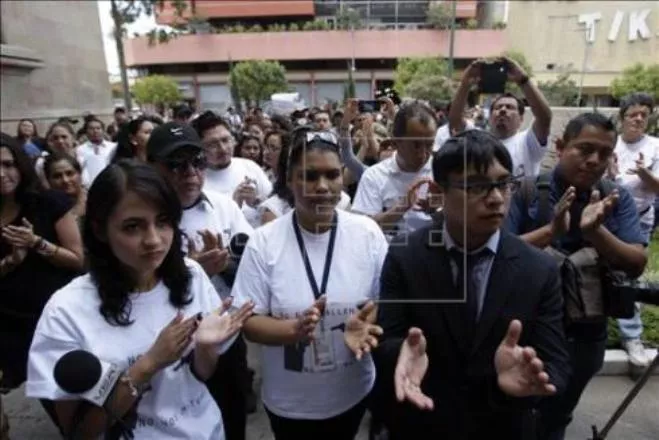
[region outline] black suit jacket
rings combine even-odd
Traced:
[[[438,438],[457,439],[504,438],[508,440],[529,438],[529,415],[537,399],[520,399],[507,396],[498,388],[494,363],[494,354],[502,340],[512,319],[519,319],[523,326],[520,345],[534,347],[543,363],[552,383],[562,392],[566,386],[569,373],[569,361],[563,329],[563,305],[557,266],[552,258],[502,230],[497,252],[492,265],[481,315],[473,339],[467,340],[460,304],[449,302],[463,296],[455,290],[448,253],[436,239],[442,235],[436,226],[430,226],[392,241],[381,275],[381,300],[449,300],[448,304],[416,303],[379,304],[378,323],[385,331],[375,355],[379,378],[375,393],[377,405],[394,438]],[[434,400],[435,409],[429,413],[418,410],[408,403],[397,404],[393,392],[393,373],[400,346],[411,326],[423,330],[427,343],[429,366],[421,389]],[[412,431],[425,433],[424,437],[410,437]]]

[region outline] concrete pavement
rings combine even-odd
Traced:
[[[591,383],[583,396],[575,416],[575,420],[568,430],[567,440],[586,440],[591,438],[591,425],[596,423],[600,430],[634,384],[629,378],[621,376],[597,376]],[[648,382],[611,432],[608,439],[613,440],[657,440],[659,436],[659,377],[654,376]],[[55,440],[60,438],[39,404],[24,397],[24,389],[20,388],[3,398],[9,416],[11,428],[10,435],[12,440]],[[250,416],[247,436],[247,440],[272,440],[266,415],[260,407],[257,413]],[[367,440],[366,420],[356,440]]]

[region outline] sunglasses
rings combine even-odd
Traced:
[[[171,171],[177,173],[181,173],[187,171],[190,166],[197,170],[203,170],[207,167],[207,162],[206,158],[204,154],[199,154],[192,157],[186,158],[174,159],[170,159],[163,162],[166,167]]]

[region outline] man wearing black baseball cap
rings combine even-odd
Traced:
[[[236,202],[230,196],[210,191],[203,191],[207,162],[198,134],[190,125],[177,122],[169,122],[153,129],[147,145],[147,158],[169,182],[178,195],[184,211],[179,226],[184,233],[183,251],[203,267],[221,298],[225,299],[231,295],[231,287],[240,258],[235,255],[230,256],[230,248],[238,236],[252,235],[253,230]],[[250,387],[247,371],[247,347],[240,333],[227,351],[223,353],[215,373],[206,383],[223,416],[226,440],[245,440],[247,393]]]

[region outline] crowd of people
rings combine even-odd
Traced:
[[[258,404],[246,351],[260,350],[261,399],[276,440],[354,439],[366,411],[371,413],[370,439],[487,438],[562,440],[586,385],[602,366],[607,338],[607,311],[601,309],[602,287],[580,286],[579,299],[595,294],[595,307],[578,307],[566,296],[565,259],[583,273],[605,264],[635,279],[643,273],[655,220],[654,202],[659,191],[659,139],[645,133],[655,105],[650,96],[639,92],[620,100],[620,128],[601,113],[587,112],[572,118],[555,141],[549,137],[553,113],[539,89],[518,64],[506,58],[509,78],[524,94],[494,96],[484,118],[482,109],[467,109],[468,96],[481,76],[482,60],[470,64],[449,107],[382,96],[379,110],[360,111],[360,100],[350,99],[338,110],[315,108],[269,115],[257,108],[225,114],[179,106],[170,121],[117,108],[109,126],[94,115],[85,115],[79,132],[70,117],[54,122],[42,139],[33,120],[20,120],[17,137],[3,133],[0,139],[1,238],[0,243],[0,384],[5,392],[25,384],[27,397],[37,399],[65,438],[136,438],[245,439],[247,416]],[[53,372],[59,360],[80,349],[119,370],[100,405],[84,393],[64,389]],[[649,363],[641,339],[640,308],[637,304],[632,317],[618,321],[631,364],[644,369]],[[550,173],[540,174],[540,164],[553,142],[558,158]],[[534,116],[530,128],[521,130],[527,105]]]

